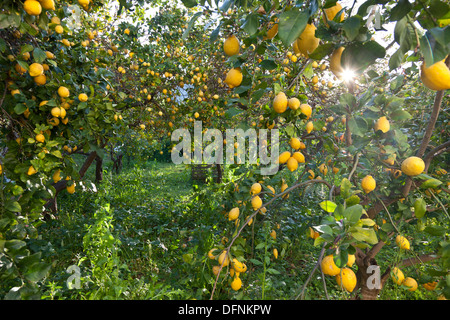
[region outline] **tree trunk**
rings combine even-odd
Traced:
[[[103,159],[101,157],[97,156],[96,161],[96,174],[95,181],[98,182],[102,181],[103,179]]]
[[[67,184],[67,180],[60,180],[60,181],[54,184],[53,185],[56,191],[54,197],[50,199],[48,199],[46,205],[45,203],[45,208],[44,217],[47,219],[51,218],[48,211],[51,211],[51,213],[56,214],[57,210],[57,201],[56,201],[58,193],[66,188]],[[88,169],[97,157],[97,153],[94,151],[89,154],[89,155],[82,166],[79,172],[80,178],[80,179],[83,178]]]
[[[357,278],[357,286],[355,289],[361,288],[360,295],[355,297],[355,299],[360,300],[377,300],[378,296],[390,274],[390,269],[388,268],[382,276],[380,270],[379,272],[379,267],[375,259],[373,258],[371,253],[366,254],[360,250],[357,250],[356,257],[356,263],[358,267]],[[378,269],[377,273],[373,269]],[[372,268],[372,270],[369,270],[369,267]]]
[[[222,181],[222,168],[220,164],[216,164],[217,176],[216,181],[217,183],[221,183]]]

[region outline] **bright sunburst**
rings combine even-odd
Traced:
[[[343,81],[348,82],[353,81],[356,76],[356,74],[353,70],[349,69],[344,69],[341,74],[341,77]]]

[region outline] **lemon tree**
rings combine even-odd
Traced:
[[[269,213],[275,224],[277,217],[277,202],[287,201],[289,193],[302,189],[310,190],[315,185],[325,185],[329,192],[316,201],[323,210],[323,217],[313,228],[320,236],[313,236],[315,245],[324,248],[317,260],[330,259],[340,272],[336,279],[338,285],[364,299],[374,299],[384,287],[393,267],[438,259],[433,268],[424,268],[419,277],[433,276],[440,280],[440,292],[448,294],[447,242],[435,243],[435,255],[412,253],[408,240],[414,240],[416,230],[442,240],[448,226],[448,211],[445,204],[448,200],[445,176],[434,177],[434,167],[441,167],[450,144],[445,139],[447,128],[439,131],[437,124],[442,121],[448,104],[443,98],[448,87],[447,80],[449,44],[443,35],[449,32],[448,27],[436,24],[437,19],[449,15],[449,5],[440,1],[414,6],[408,2],[376,4],[385,9],[380,22],[394,27],[394,37],[391,43],[384,44],[368,13],[374,3],[370,1],[362,2],[358,8],[346,3],[334,1],[313,1],[309,5],[281,3],[274,5],[267,1],[249,4],[228,1],[212,9],[205,3],[192,1],[187,6],[203,6],[217,13],[219,22],[211,37],[222,31],[223,35],[231,34],[246,46],[232,52],[225,64],[240,71],[244,77],[229,86],[240,97],[238,107],[249,114],[258,109],[260,127],[281,129],[284,137],[278,162],[282,173],[285,167],[293,176],[294,184],[283,189],[274,187],[285,185],[279,173],[273,177],[262,176],[256,166],[233,189],[233,200],[224,205],[239,209],[241,214],[230,222],[230,237],[221,247],[245,262],[248,250],[242,241],[258,224],[258,218]],[[393,245],[396,234],[406,238],[398,246],[403,261],[391,261],[381,273],[379,288],[370,288],[368,269],[383,247]],[[350,254],[356,257],[355,269],[344,268]],[[251,262],[266,269],[268,262],[248,258]],[[426,212],[432,207],[444,215],[442,219]],[[256,193],[263,203],[251,206]],[[300,151],[297,143],[289,143],[294,138],[306,146]],[[254,183],[261,185],[261,192],[255,193]],[[287,251],[277,252],[277,258],[283,258]],[[266,241],[255,247],[267,249]],[[215,284],[225,282],[218,274]],[[404,285],[413,288],[412,281],[408,280]],[[291,156],[295,151],[302,155],[298,158]],[[244,291],[246,277],[241,277]],[[427,117],[427,125],[419,123]],[[274,245],[279,241],[273,236]]]
[[[7,298],[38,298],[41,284],[53,266],[41,260],[42,249],[30,248],[30,240],[38,238],[37,226],[58,215],[57,194],[96,190],[84,177],[89,167],[96,162],[100,181],[102,159],[109,153],[114,159],[159,157],[167,161],[174,144],[170,136],[177,127],[192,130],[195,121],[202,121],[203,129],[212,128],[225,132],[228,128],[280,129],[279,173],[264,176],[259,165],[231,165],[226,180],[216,190],[223,200],[217,215],[223,237],[205,254],[209,298],[263,296],[275,287],[271,277],[280,276],[277,266],[292,253],[285,221],[307,208],[314,217],[302,223],[294,238],[312,242],[319,251],[312,273],[322,271],[326,285],[363,299],[374,299],[388,286],[402,286],[413,295],[422,284],[450,298],[448,225],[449,221],[448,142],[449,38],[449,5],[444,1],[361,1],[358,5],[345,1],[203,1],[131,1],[83,0],[68,2],[26,0],[2,4],[0,15],[0,166],[1,182],[0,251],[2,283],[8,285]],[[382,265],[380,287],[372,288],[368,268]],[[388,248],[398,253],[391,261],[376,261],[377,254]],[[383,39],[382,25],[394,30],[390,38]],[[309,284],[307,280],[294,298],[303,298]],[[80,165],[75,160],[77,156],[85,157]],[[425,237],[433,246],[424,247]],[[236,146],[235,140],[223,143]]]

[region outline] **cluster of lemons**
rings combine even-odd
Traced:
[[[289,110],[296,111],[298,108],[305,117],[305,128],[307,135],[315,129],[314,124],[310,119],[313,111],[310,105],[303,103],[296,97],[289,97],[283,92],[278,92],[273,99],[272,108],[275,113],[282,114]],[[351,293],[357,284],[356,276],[351,268],[355,261],[355,255],[349,255],[347,267],[340,269],[334,263],[333,256],[329,255],[322,260],[322,271],[328,275],[335,276],[337,283]],[[423,64],[421,70],[421,78],[424,85],[433,90],[442,90],[450,88],[450,72],[443,60],[428,68]],[[308,57],[319,45],[319,40],[315,35],[316,27],[310,22],[292,46],[294,54],[289,52],[288,57],[283,63],[288,65],[289,61],[296,62],[299,56]],[[293,151],[284,151],[279,155],[278,164],[285,165],[291,172],[296,171],[300,163],[305,163],[305,157],[300,150],[307,148],[299,138],[294,137],[288,142]],[[389,168],[384,169],[391,172],[397,179],[402,173],[410,177],[418,176],[425,170],[425,163],[420,157],[412,156],[405,159],[401,164],[399,169]],[[330,56],[329,65],[331,71],[337,78],[342,79],[344,69],[341,64],[341,57],[345,48],[342,46],[335,49]],[[231,34],[224,40],[223,51],[229,57],[239,55],[241,46],[239,40],[235,35]],[[228,70],[224,82],[231,90],[241,85],[243,78],[242,70],[238,67]],[[332,20],[343,21],[345,17],[341,5],[337,2],[335,6],[325,9],[323,19],[326,25]],[[251,188],[252,199],[251,203],[254,210],[262,209],[262,201],[259,194],[262,188],[260,183],[254,183]],[[369,173],[361,181],[361,187],[367,195],[376,189],[376,179]],[[387,116],[381,116],[374,124],[373,128],[375,132],[387,133],[390,129],[390,123]],[[271,22],[264,40],[273,38],[278,33],[278,23]],[[229,210],[228,219],[236,222],[240,214],[239,206]],[[395,239],[400,248],[409,250],[409,243],[406,238],[399,236]],[[389,155],[381,160],[391,167],[395,165],[396,155]],[[310,228],[308,236],[314,239],[318,237],[319,233]],[[318,169],[325,175],[328,171],[326,164],[321,164]],[[312,81],[313,85],[319,83],[319,79],[316,75]],[[314,179],[315,173],[309,169],[310,179]],[[408,278],[404,285],[410,286],[412,281]],[[333,167],[333,172],[337,173],[340,169]],[[331,117],[326,122],[331,122],[335,119]],[[275,249],[274,254],[276,258],[279,254]],[[317,62],[314,61],[314,68],[318,67]],[[330,81],[328,87],[334,86]],[[321,129],[326,132],[326,126]],[[340,17],[336,17],[341,12]]]
[[[70,91],[66,86],[62,85],[57,89],[57,95],[60,100],[60,105],[51,108],[47,123],[53,126],[58,126],[60,123],[67,124],[69,120],[67,116],[67,112],[74,100],[70,98]],[[27,73],[34,81],[37,86],[44,86],[47,82],[47,77],[46,73],[50,70],[49,64],[36,62],[36,57],[32,57],[35,59],[26,68],[17,62],[14,66],[14,69],[19,75],[23,76]],[[26,0],[23,4],[23,8],[26,13],[31,16],[39,16],[43,11],[50,12],[56,10],[55,4],[55,0]],[[58,34],[64,34],[64,29],[61,25],[61,21],[57,16],[53,16],[48,25]],[[51,134],[50,130],[37,133],[34,137],[34,141],[42,146]],[[89,10],[90,0],[79,0],[78,4],[83,7],[86,11]],[[17,59],[27,61],[32,59],[30,52],[24,52]],[[56,183],[61,180],[61,172],[58,168],[53,175],[53,181]],[[75,191],[75,183],[68,182],[67,191],[72,195]],[[89,98],[85,93],[80,93],[77,98],[81,102],[86,102]],[[37,171],[32,164],[26,173],[30,176],[36,174]],[[45,58],[51,60],[56,58],[54,54],[49,51],[45,51]],[[62,43],[68,47],[74,44],[63,38]],[[39,102],[39,108],[44,107],[49,102],[47,100]],[[23,114],[27,119],[30,115],[31,111],[27,108]],[[15,89],[10,91],[13,96],[20,93],[20,89]],[[17,58],[9,54],[8,59],[13,63]],[[69,153],[76,150],[76,146],[74,149],[63,149]],[[16,141],[20,144],[23,140],[19,137]],[[12,86],[11,80],[7,87]],[[44,146],[43,149],[47,154],[48,152]],[[71,177],[66,177],[66,180],[71,180]]]
[[[356,286],[357,282],[357,277],[353,270],[351,269],[354,264],[356,259],[355,255],[350,255],[349,253],[348,257],[346,267],[340,268],[335,264],[333,255],[328,255],[324,257],[321,262],[321,270],[325,275],[334,276],[338,285],[343,288],[349,292],[352,292]]]

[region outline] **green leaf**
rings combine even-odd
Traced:
[[[374,220],[367,218],[363,219],[360,219],[360,222],[363,224],[361,225],[372,227],[370,226],[374,226],[376,224]]]
[[[217,28],[213,30],[210,35],[210,42],[212,43],[217,40],[218,36],[220,32],[220,27],[221,29],[222,22],[216,27]]]
[[[193,258],[193,254],[185,253],[187,254],[183,254],[182,257],[184,262],[188,264],[190,264],[192,262]]]
[[[44,61],[46,58],[46,54],[43,50],[39,48],[35,48],[33,51],[33,57],[35,62],[40,63],[44,62]]]
[[[426,232],[434,236],[441,236],[445,235],[448,230],[448,229],[442,226],[432,225],[434,226],[428,226],[423,230]]]
[[[358,204],[359,204],[361,199],[360,198],[358,195],[353,195],[349,197],[350,198],[345,199],[345,202],[348,207]]]
[[[426,203],[424,199],[423,198],[419,198],[415,200],[414,205],[414,212],[415,216],[419,219],[421,218],[425,215],[426,211]]]
[[[254,34],[258,31],[259,25],[259,19],[258,14],[252,13],[248,15],[245,22],[243,26],[243,28],[249,35],[253,35]]]
[[[346,178],[343,178],[340,185],[341,189],[341,193],[342,197],[347,198],[350,196],[350,190],[352,186],[351,182]]]
[[[357,205],[352,206],[345,209],[343,213],[344,218],[348,221],[350,225],[352,225],[358,222],[360,219],[362,215],[362,212],[363,208],[361,205],[357,204]]]
[[[397,21],[401,19],[405,16],[411,11],[412,7],[411,2],[410,4],[408,0],[399,0],[396,6],[392,8],[390,15],[390,21]]]
[[[433,188],[435,188],[442,184],[442,181],[439,180],[434,178],[432,178],[427,180],[423,183],[422,183],[420,187],[424,189]]]
[[[20,49],[20,54],[23,54],[24,53],[33,51],[34,47],[33,46],[29,44],[27,44],[23,45]]]
[[[389,67],[390,71],[391,71],[399,67],[403,61],[404,55],[403,51],[400,49],[399,49],[395,52],[394,52],[389,60]]]
[[[309,58],[310,58],[314,60],[320,60],[329,55],[333,52],[334,46],[334,44],[332,43],[326,43],[321,45],[319,45],[310,55],[309,53]]]
[[[313,229],[314,229],[319,232],[322,233],[326,234],[333,235],[333,231],[329,225],[323,224],[324,225],[314,226],[313,225]]]
[[[5,203],[5,209],[9,211],[17,213],[22,211],[22,209],[20,205],[17,201],[10,200]]]
[[[260,261],[252,258],[248,260],[255,265],[260,266],[258,265],[262,265],[264,264]]]
[[[325,200],[319,204],[323,210],[324,210],[329,213],[333,213],[335,210],[337,206],[336,203],[335,203],[331,201]]]
[[[341,268],[345,267],[348,261],[348,254],[347,250],[339,250],[339,253],[333,255],[333,259],[337,267]]]
[[[261,68],[268,70],[272,70],[277,68],[277,65],[275,61],[271,59],[264,59],[266,60],[262,60],[260,64]]]
[[[41,280],[46,276],[49,271],[51,267],[51,264],[48,264],[44,262],[34,263],[31,267],[30,266],[24,276],[29,281],[36,282]]]
[[[379,58],[384,58],[386,53],[386,49],[375,41],[369,41],[364,43],[356,42],[351,44],[346,47],[342,54],[341,59],[341,63],[344,69],[348,69],[353,70],[357,74],[361,74],[364,70],[375,62]]]
[[[284,12],[279,16],[279,20],[278,35],[285,47],[289,47],[301,34],[304,30],[307,24],[309,18],[309,14],[305,11],[300,11],[297,7],[292,9]]]
[[[446,58],[448,54],[448,48],[443,47],[435,38],[433,34],[428,30],[420,39],[420,49],[424,58],[424,61],[427,66],[431,66],[433,64]]]
[[[259,243],[255,248],[257,250],[265,248],[265,245],[267,245],[263,242]]]
[[[355,226],[349,229],[349,232],[351,232],[351,236],[355,239],[359,241],[366,242],[370,244],[376,244],[378,241],[375,231],[372,229],[367,229],[360,227]]]
[[[183,3],[185,7],[190,8],[194,7],[198,5],[196,0],[181,0]]]
[[[20,115],[21,114],[27,109],[27,106],[26,105],[22,103],[19,103],[15,105],[14,109],[15,113]]]
[[[271,268],[266,269],[267,272],[271,274],[281,274],[280,272],[275,269]]]
[[[58,158],[62,158],[62,155],[60,151],[58,150],[54,150],[50,152],[52,153],[51,154]]]
[[[362,21],[360,17],[352,16],[344,21],[342,28],[346,34],[347,37],[349,41],[352,41],[358,36],[360,27]]]
[[[20,26],[21,17],[20,15],[13,12],[14,13],[4,14],[0,14],[0,29],[5,29],[9,27],[11,27],[16,28]]]
[[[195,22],[203,13],[202,11],[195,13],[189,22],[186,29],[183,34],[182,37],[183,41],[184,39],[185,41],[189,34],[191,29],[193,26]]]
[[[391,119],[395,121],[400,121],[407,120],[412,118],[412,116],[409,112],[402,110],[396,110],[390,114]]]
[[[354,107],[357,103],[356,99],[354,95],[349,93],[345,93],[339,96],[339,102],[343,105],[349,106],[350,108]]]
[[[357,118],[351,117],[348,122],[351,133],[361,137],[364,137],[369,127],[367,121],[362,117],[355,117]]]

